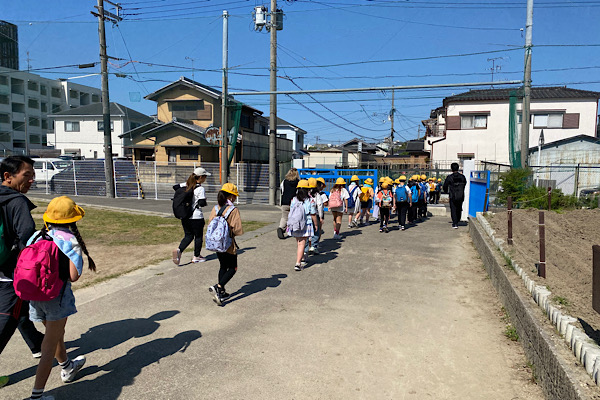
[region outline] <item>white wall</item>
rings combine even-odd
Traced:
[[[446,130],[446,139],[434,144],[432,157],[433,161],[456,160],[459,153],[474,153],[474,159],[509,164],[508,124],[509,120],[509,105],[507,101],[493,101],[478,103],[462,103],[450,104],[447,109],[447,116],[459,116],[461,112],[490,112],[486,129]],[[596,136],[596,126],[597,104],[595,100],[546,100],[544,101],[532,101],[531,106],[532,114],[537,110],[554,110],[580,114],[579,129],[560,129],[544,128],[545,144],[569,137],[580,135]],[[537,146],[541,130],[530,124],[530,130],[529,141],[530,147]],[[427,140],[434,141],[439,140],[439,138],[433,137]],[[521,111],[521,104],[517,104],[517,110]]]
[[[328,152],[310,151],[310,155],[304,156],[303,158],[305,161],[305,168],[314,168],[318,165],[323,165],[323,164],[335,166],[338,163],[342,163],[342,152]],[[354,166],[358,165],[358,157],[357,153],[352,153],[348,152],[348,162],[350,166]]]
[[[94,159],[94,152],[95,150],[98,158],[105,158],[104,153],[104,136],[103,131],[98,131],[98,122],[100,119],[96,117],[88,117],[84,118],[80,117],[62,117],[60,118],[55,118],[55,133],[54,137],[49,136],[49,145],[52,144],[64,154],[65,149],[79,149],[81,155],[88,159]],[[113,125],[112,138],[112,152],[119,157],[123,156],[123,148],[122,139],[118,136],[124,132],[123,118],[113,118],[111,121]],[[64,132],[64,121],[80,121],[80,132]],[[50,142],[51,138],[54,142]]]

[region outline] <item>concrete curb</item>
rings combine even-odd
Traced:
[[[494,237],[494,230],[479,212],[476,219],[471,218],[470,234],[493,284],[497,291],[518,333],[528,359],[535,365],[535,372],[547,398],[564,400],[597,398],[591,391],[594,385],[585,374],[587,373],[597,385],[600,375],[600,348],[582,331],[573,325],[576,319],[563,314],[550,303],[551,292],[531,279],[522,268],[511,261],[513,270],[519,275],[532,298],[540,307],[586,370],[585,371],[570,360],[566,349],[562,348],[560,339],[546,327],[530,301],[513,286],[508,276],[507,271],[494,248],[495,246],[504,257],[510,259],[509,255],[503,247],[504,240]]]
[[[91,207],[97,209],[112,211],[152,216],[167,217],[173,217],[173,213],[166,213],[147,210],[132,209],[114,206],[101,205],[77,201],[77,204],[83,207]],[[32,201],[37,201],[48,202],[49,200],[45,198],[38,197],[32,196],[27,197]]]

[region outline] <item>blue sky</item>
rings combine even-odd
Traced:
[[[492,57],[500,68],[494,74],[494,81],[522,79],[524,34],[519,30],[525,26],[526,0],[470,0],[451,2],[439,0],[311,0],[279,1],[277,6],[285,12],[284,30],[278,32],[278,88],[282,90],[366,87],[491,81]],[[184,75],[205,84],[221,88],[222,10],[229,10],[229,41],[230,91],[269,90],[269,35],[266,31],[254,32],[251,12],[256,5],[270,5],[270,0],[127,0],[122,2],[125,18],[118,26],[106,25],[108,55],[135,62],[114,61],[108,72],[123,74],[127,77],[110,76],[111,100],[148,114],[155,113],[155,103],[142,99],[145,95]],[[97,21],[90,13],[97,1],[91,0],[63,0],[54,2],[33,0],[0,0],[0,18],[19,25],[20,69],[27,69],[27,51],[33,72],[52,78],[68,78],[99,72],[99,67],[80,70],[70,67],[41,71],[35,69],[94,62],[99,60]],[[533,34],[533,85],[566,85],[578,89],[600,91],[600,47],[594,46],[600,44],[600,0],[535,0]],[[382,92],[334,94],[278,96],[278,115],[308,131],[307,143],[340,143],[358,135],[379,140],[389,135],[390,123],[386,118],[391,108],[391,91]],[[443,98],[469,89],[449,88],[432,90],[395,91],[396,139],[413,139],[418,137],[420,121],[427,118],[431,109],[440,106]],[[239,100],[269,114],[269,96],[238,96]],[[78,83],[100,87],[100,76],[74,79]],[[460,58],[439,56],[484,53]]]

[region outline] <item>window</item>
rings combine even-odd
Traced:
[[[78,99],[79,97],[79,92],[78,92],[74,90],[70,90],[69,93],[69,97],[73,99]]]
[[[177,118],[186,119],[198,119],[198,111],[204,110],[204,102],[201,100],[197,100],[195,101],[181,101],[173,102],[169,103],[169,104],[173,117]]]
[[[19,139],[14,139],[13,142],[13,148],[21,148],[25,149],[26,145],[25,140]]]
[[[47,135],[43,134],[45,135],[42,135],[42,144],[43,146],[47,146],[48,145],[47,140]]]
[[[487,115],[461,115],[461,129],[487,129]]]
[[[53,103],[52,106],[52,113],[56,113],[61,111],[61,106],[62,105]]]
[[[15,103],[13,102],[11,106],[13,112],[24,113],[25,113],[25,105],[20,103]]]
[[[180,150],[180,159],[183,160],[198,160],[198,149],[196,148],[183,148],[181,149]]]
[[[39,135],[30,135],[30,144],[41,144],[41,139]],[[52,166],[50,165],[52,164],[48,163],[49,166]]]
[[[47,112],[47,103],[43,102],[41,102],[41,112]]]
[[[0,114],[0,123],[10,123],[10,115],[8,114]]]
[[[99,132],[103,132],[104,130],[104,122],[102,121],[98,121],[97,124],[97,129]],[[114,121],[110,121],[111,131],[114,131]]]
[[[6,142],[10,143],[12,139],[10,133],[8,132],[0,132],[0,142]]]
[[[563,113],[547,113],[545,114],[533,114],[533,128],[562,128],[563,124]]]
[[[56,98],[60,98],[61,96],[61,90],[62,89],[53,87],[52,89],[51,87],[51,96]]]
[[[79,132],[80,130],[80,125],[78,121],[64,121],[64,130],[67,132]]]
[[[23,122],[13,121],[12,123],[13,131],[24,131],[25,129],[25,123]]]
[[[252,118],[251,116],[242,114],[240,120],[240,126],[245,128],[252,129]]]
[[[8,86],[8,77],[3,75],[0,75],[0,85],[7,86]]]
[[[38,91],[38,83],[34,81],[28,81],[27,88],[28,86],[28,90],[33,91]]]
[[[40,119],[35,117],[29,117],[29,126],[38,127],[40,126]]]
[[[48,129],[48,124],[46,119],[42,119],[41,122],[41,128],[44,129]]]
[[[95,94],[92,94],[92,101],[93,103],[97,103],[100,102],[100,96]]]
[[[16,94],[24,94],[24,81],[19,79],[11,78],[11,93]]]
[[[40,94],[46,96],[47,94],[47,87],[44,85],[40,85]]]
[[[28,99],[28,107],[32,109],[39,109],[39,101],[35,99]]]
[[[6,95],[0,94],[0,104],[9,104],[9,99],[8,95]]]

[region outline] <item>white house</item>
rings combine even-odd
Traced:
[[[19,71],[0,67],[0,155],[23,154],[30,150],[47,148],[47,137],[53,130],[52,120],[49,118],[49,114],[67,110],[71,108],[87,105],[101,101],[101,89],[74,83],[66,80],[50,79],[24,71]]]
[[[428,120],[423,121],[427,132],[425,149],[430,151],[430,157],[433,163],[451,160],[477,159],[509,164],[509,100],[512,92],[517,95],[516,113],[516,129],[520,134],[522,102],[519,93],[520,88],[496,89],[474,90],[445,98],[442,107],[433,110]],[[563,87],[548,87],[546,88],[533,88],[531,96],[531,112],[529,142],[531,146],[537,145],[542,128],[546,144],[571,137],[582,135],[595,137],[597,132],[598,101],[600,93]]]
[[[55,132],[48,135],[48,144],[60,149],[62,154],[83,156],[87,159],[104,158],[104,131],[102,103],[95,103],[48,115],[54,119]],[[123,133],[153,121],[151,117],[117,103],[111,102],[110,105],[113,157],[123,157],[127,155],[124,150],[124,138],[118,137]]]
[[[304,150],[304,138],[307,133],[306,131],[278,117],[277,120],[277,132],[278,136],[282,136],[293,141],[293,149],[295,153],[300,154],[305,154]]]

